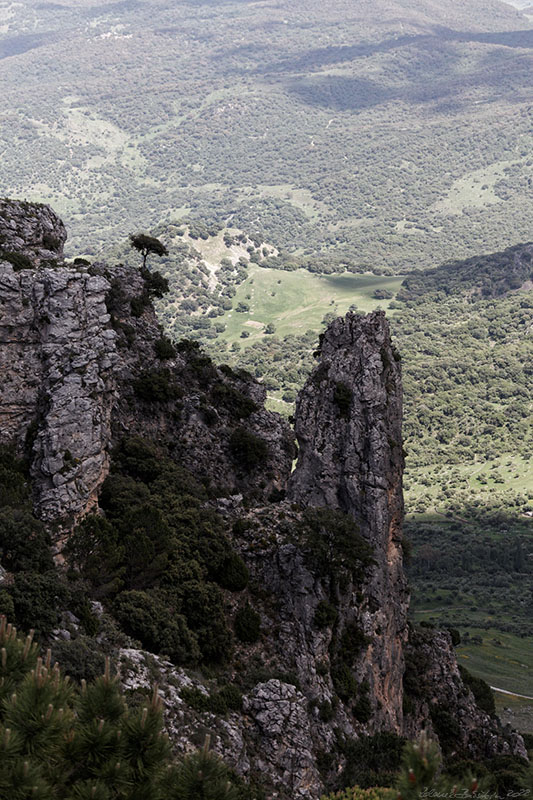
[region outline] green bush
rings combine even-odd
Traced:
[[[331,676],[334,688],[338,696],[343,702],[347,703],[356,696],[358,688],[358,684],[354,676],[352,671],[348,665],[342,662],[336,662],[331,669]]]
[[[139,591],[124,591],[117,596],[112,606],[114,615],[126,633],[141,641],[146,648],[158,653],[163,653],[168,656],[176,663],[195,663],[200,656],[196,636],[189,630],[185,617],[175,613],[170,616],[168,607],[155,596]]]
[[[10,508],[4,508],[0,513],[0,559],[3,567],[11,572],[27,571],[34,572],[44,572],[53,569],[53,561],[50,548],[50,539],[42,523],[36,519],[30,511]]]
[[[145,286],[145,291],[147,294],[149,299],[156,298],[161,299],[169,290],[169,284],[167,279],[162,276],[158,270],[152,272],[147,269],[142,268],[141,273]]]
[[[368,681],[364,681],[359,685],[358,689],[356,701],[352,708],[353,716],[360,722],[364,724],[369,721],[372,715],[372,707],[369,695],[369,686]]]
[[[27,630],[34,629],[38,636],[48,635],[59,623],[59,609],[66,601],[68,597],[68,589],[65,583],[60,579],[55,571],[50,571],[43,574],[32,572],[17,572],[13,585],[9,589],[15,612],[15,620],[18,627]]]
[[[371,639],[367,637],[357,623],[353,622],[347,625],[342,635],[338,652],[338,657],[346,663],[351,665],[357,658],[360,654],[362,649],[370,643]]]
[[[220,586],[233,592],[238,592],[243,590],[247,587],[249,580],[249,571],[241,557],[231,551],[226,557],[215,574],[214,578]]]
[[[149,402],[169,402],[178,399],[182,394],[169,369],[163,368],[147,370],[142,373],[138,378],[133,381],[133,387],[136,395],[142,400]]]
[[[234,625],[235,632],[239,640],[244,643],[251,644],[259,640],[260,636],[260,625],[261,621],[260,616],[247,602],[244,607],[238,610],[235,616]]]
[[[348,739],[341,743],[341,750],[346,760],[346,764],[341,776],[339,788],[356,785],[363,788],[382,786],[390,786],[395,782],[401,763],[406,740],[393,733],[385,732],[369,736],[362,736],[357,740]]]
[[[157,357],[161,360],[171,359],[176,356],[176,350],[170,339],[167,337],[162,337],[154,342],[154,347],[155,353]]]
[[[266,463],[269,453],[268,447],[266,443],[263,439],[241,427],[234,430],[230,438],[229,443],[230,451],[234,459],[246,472],[250,472]]]
[[[130,308],[132,316],[136,318],[140,318],[143,314],[148,305],[148,299],[146,295],[142,293],[142,295],[134,297],[130,300]]]
[[[257,411],[258,408],[255,402],[249,397],[228,384],[221,381],[214,385],[211,391],[211,398],[215,407],[221,406],[230,412],[234,419],[241,419],[249,417],[253,412]]]
[[[222,663],[230,657],[232,650],[232,641],[223,610],[223,598],[217,586],[212,583],[199,580],[192,580],[187,582],[181,587],[182,595],[182,611],[186,618],[190,627],[197,637],[203,660],[208,663]]]
[[[209,712],[221,715],[225,714],[229,711],[240,711],[242,708],[242,694],[238,688],[232,684],[227,684],[218,691],[208,695],[196,688],[181,688],[180,693],[183,700],[194,709],[200,712]]]
[[[84,636],[80,636],[71,640],[53,642],[52,653],[54,659],[60,664],[63,673],[79,683],[83,680],[93,681],[103,674],[105,666],[105,657],[95,644],[94,640]]]
[[[1,587],[0,592],[0,616],[4,616],[11,619],[15,619],[15,611],[14,606],[13,599],[7,590]]]
[[[315,612],[314,623],[319,629],[330,627],[335,624],[338,616],[337,610],[325,600],[321,600],[319,603]]]
[[[10,263],[15,271],[19,271],[27,269],[33,269],[34,267],[30,258],[23,254],[18,252],[13,252],[0,250],[0,259]]]
[[[366,569],[374,563],[372,557],[372,547],[359,535],[357,525],[352,517],[341,512],[323,508],[306,510],[300,532],[305,555],[311,567],[323,576],[327,576],[338,581],[342,573],[349,575],[353,580],[359,581],[363,579]]]
[[[455,750],[460,739],[460,727],[458,721],[442,706],[433,706],[430,711],[431,719],[440,744],[445,754]]]
[[[9,447],[0,446],[0,508],[7,506],[21,506],[29,503],[29,490],[26,472],[26,466],[23,461],[17,458],[13,449]]]
[[[477,706],[488,714],[493,715],[496,713],[495,702],[494,696],[489,684],[482,679],[473,675],[463,666],[459,664],[459,669],[463,682],[473,693]]]

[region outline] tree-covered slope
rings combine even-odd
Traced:
[[[54,202],[71,229],[71,251],[95,251],[101,243],[119,240],[135,229],[183,214],[226,221],[304,260],[404,270],[439,263],[452,251],[460,257],[504,247],[511,216],[517,240],[528,240],[531,124],[529,85],[532,42],[528,17],[500,2],[396,2],[329,3],[327,18],[317,0],[269,4],[238,1],[170,3],[166,0],[99,3],[75,2],[10,5],[0,35],[0,73],[4,94],[0,140],[3,193]]]

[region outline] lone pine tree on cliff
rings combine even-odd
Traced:
[[[143,269],[146,269],[146,262],[148,254],[155,254],[159,256],[168,255],[168,251],[164,244],[157,238],[141,233],[136,234],[130,234],[130,246],[140,252],[143,258]]]

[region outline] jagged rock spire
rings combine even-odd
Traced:
[[[403,648],[406,639],[408,598],[402,562],[401,533],[403,514],[402,476],[404,463],[402,447],[402,390],[400,357],[391,343],[389,328],[383,312],[377,311],[363,318],[352,313],[336,320],[329,326],[320,343],[320,361],[297,398],[295,430],[300,448],[298,462],[289,485],[289,498],[301,505],[339,509],[355,518],[362,536],[373,546],[375,565],[367,576],[364,589],[365,605],[357,610],[357,599],[353,599],[353,613],[357,613],[370,643],[356,669],[360,680],[368,680],[377,703],[374,725],[400,731],[402,724],[402,681],[404,665]]]
[[[383,312],[377,311],[363,318],[352,313],[334,321],[327,330],[321,342],[319,363],[298,396],[295,428],[300,450],[297,466],[291,480],[289,492],[291,499],[307,506],[323,506],[339,509],[353,516],[360,525],[362,534],[373,544],[382,546],[399,538],[403,511],[402,482],[403,465],[401,425],[402,417],[402,392],[400,358],[390,340],[389,327]]]

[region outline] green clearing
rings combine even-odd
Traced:
[[[464,664],[472,673],[482,678],[494,687],[508,691],[526,695],[533,697],[533,651],[531,647],[531,641],[529,637],[521,638],[494,628],[490,629],[477,629],[473,627],[468,629],[473,636],[478,635],[483,639],[483,644],[461,644],[457,649],[460,663]]]
[[[442,487],[452,485],[457,489],[477,493],[480,497],[489,496],[495,490],[499,491],[510,490],[517,492],[529,492],[533,484],[533,461],[518,454],[506,454],[498,458],[487,460],[478,459],[470,463],[454,464],[434,464],[418,467],[409,464],[409,473],[406,482],[406,498],[408,506],[413,509],[417,508],[432,512],[443,511]]]
[[[230,343],[240,340],[243,330],[251,335],[242,343],[246,346],[263,339],[265,326],[272,322],[275,326],[277,336],[303,333],[310,329],[319,331],[324,315],[329,312],[339,315],[345,314],[352,304],[365,313],[379,307],[387,309],[390,301],[375,299],[372,295],[376,289],[383,289],[395,293],[399,288],[402,278],[367,274],[360,275],[344,274],[329,276],[312,274],[303,269],[287,272],[250,265],[247,278],[237,289],[232,310],[220,319],[227,327],[220,339]],[[249,304],[249,311],[242,313],[235,310],[240,302]]]
[[[469,172],[455,181],[450,188],[446,197],[436,203],[434,207],[435,211],[453,214],[461,214],[465,208],[472,208],[477,207],[482,208],[491,204],[504,202],[495,192],[495,187],[499,181],[503,180],[507,174],[517,162],[507,161],[499,161],[486,167]],[[522,167],[526,172],[529,165],[529,160]]]

